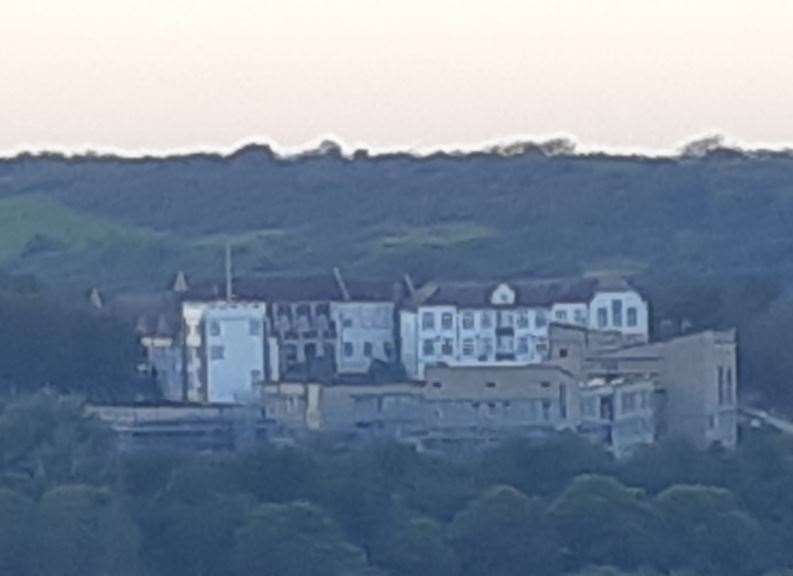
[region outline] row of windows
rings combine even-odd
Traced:
[[[478,354],[488,356],[492,354],[494,343],[492,337],[482,337],[477,340],[471,337],[461,339],[461,352],[463,357],[472,357]],[[531,338],[527,336],[522,336],[516,339],[509,337],[498,337],[498,350],[501,352],[525,355],[532,353]],[[439,349],[441,355],[450,356],[454,354],[454,340],[450,338],[443,338],[440,342],[440,348],[436,347],[436,341],[430,338],[422,340],[422,356],[434,356]],[[533,348],[540,354],[547,352],[547,343],[540,341]]]
[[[426,330],[433,330],[438,326],[443,330],[452,330],[454,326],[454,314],[450,312],[440,312],[440,321],[436,322],[437,313],[429,311],[424,311],[421,316],[421,329]],[[530,328],[530,315],[528,310],[520,310],[516,312],[508,311],[499,312],[499,322],[501,326],[525,328]],[[476,328],[476,313],[472,311],[463,311],[461,315],[460,322],[463,330],[472,330]],[[494,327],[494,313],[490,311],[482,311],[478,313],[479,327],[483,329],[488,329]],[[535,328],[542,328],[547,325],[547,319],[544,311],[537,311],[534,321]]]
[[[612,327],[623,327],[623,304],[622,300],[614,299],[611,304]],[[625,325],[629,327],[634,327],[638,326],[638,309],[632,306],[627,308],[626,314]],[[608,321],[609,311],[607,306],[597,308],[597,324],[598,328],[604,328],[608,326]]]
[[[343,345],[343,355],[348,358],[355,356],[355,343],[351,342],[345,342]],[[371,358],[374,356],[374,344],[371,342],[364,342],[362,350],[364,357]],[[393,345],[389,342],[382,342],[383,355],[387,358],[391,359],[393,352]]]
[[[262,324],[261,320],[255,319],[249,319],[249,334],[252,336],[260,336],[262,332]],[[222,334],[222,330],[221,323],[216,320],[212,320],[209,324],[209,331],[211,336],[219,336]]]

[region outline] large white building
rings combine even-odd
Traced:
[[[416,290],[411,302],[400,311],[401,360],[409,376],[414,379],[424,379],[426,367],[437,365],[462,366],[469,365],[522,365],[542,362],[548,356],[548,325],[552,322],[620,332],[629,340],[646,343],[649,333],[648,306],[646,300],[633,288],[623,281],[609,282],[585,279],[580,281],[519,281],[496,284],[465,282],[426,285]]]
[[[273,356],[274,342],[268,338],[266,304],[262,302],[236,302],[215,301],[211,302],[185,302],[183,306],[186,397],[187,401],[217,403],[241,403],[249,400],[260,390],[260,386],[269,379],[268,370],[278,369],[268,359]]]

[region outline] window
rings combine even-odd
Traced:
[[[262,381],[262,373],[259,369],[255,369],[250,371],[251,383],[253,385],[257,385],[261,383]]]
[[[562,321],[566,321],[567,319],[567,311],[563,310],[558,310],[555,312],[555,316],[556,320]]]
[[[342,326],[346,328],[350,328],[353,327],[353,322],[352,318],[348,317],[343,317],[342,320]]]
[[[492,355],[493,347],[493,339],[489,337],[485,337],[481,339],[481,344],[483,355],[488,356]]]
[[[469,357],[474,355],[474,342],[473,338],[465,338],[462,342],[462,352],[463,356]]]
[[[565,348],[560,348],[558,352],[559,358],[567,358],[568,356],[568,350]]]
[[[434,314],[431,312],[423,312],[422,315],[422,329],[430,330],[434,329],[435,323]]]
[[[514,317],[512,311],[504,311],[499,313],[500,321],[500,325],[504,327],[513,327],[514,323]]]
[[[445,330],[449,330],[453,328],[453,317],[452,313],[448,312],[444,312],[441,316],[441,327]]]
[[[567,389],[565,384],[560,384],[559,389],[559,411],[560,419],[567,419]]]
[[[486,382],[485,386],[487,387],[485,388],[494,388],[496,387],[496,383],[491,381],[492,382]]]
[[[524,355],[529,353],[529,338],[525,336],[518,338],[517,350],[517,354],[524,354]]]
[[[221,333],[220,323],[218,321],[214,320],[210,322],[210,335],[213,336],[219,336]]]
[[[580,309],[576,309],[574,313],[574,322],[581,325],[586,324],[586,319],[584,310]]]
[[[462,316],[462,325],[463,329],[469,330],[474,328],[474,314],[470,311],[465,311]]]
[[[225,355],[225,351],[224,346],[218,345],[214,345],[210,347],[210,360],[220,360],[224,359]]]
[[[370,358],[372,357],[373,353],[373,344],[370,342],[364,342],[363,352],[365,357]]]
[[[393,355],[393,346],[391,342],[383,342],[383,352],[386,359],[391,359]]]
[[[541,310],[536,313],[535,318],[535,328],[544,328],[547,324],[547,320],[546,315],[544,311]]]
[[[481,318],[480,323],[482,328],[492,328],[492,317],[489,311],[483,311],[481,314]]]
[[[529,314],[527,310],[519,310],[517,317],[517,326],[520,328],[529,328]]]
[[[249,334],[252,336],[257,336],[261,334],[261,321],[257,319],[251,319],[249,322]]]
[[[611,301],[612,315],[613,325],[619,327],[623,326],[623,304],[622,300],[615,299]]]
[[[441,351],[443,355],[448,356],[453,355],[453,344],[452,339],[448,338],[443,338],[442,344]]]
[[[348,358],[353,356],[354,354],[354,344],[351,342],[345,342],[343,345],[344,356]]]
[[[431,356],[435,354],[434,345],[434,341],[431,339],[424,339],[422,345],[422,351],[424,356]]]
[[[627,325],[630,327],[636,327],[638,324],[638,312],[636,307],[627,307]]]
[[[717,425],[717,422],[716,415],[711,415],[709,416],[708,421],[708,425],[710,429],[715,429]]]
[[[542,399],[542,417],[545,422],[550,421],[551,405],[551,401],[547,399]]]
[[[608,323],[608,311],[606,307],[601,307],[597,309],[597,324],[598,328],[605,328]]]
[[[636,392],[623,392],[621,395],[621,406],[623,414],[631,412],[635,410],[636,406]]]
[[[442,383],[439,381],[434,381],[432,384],[433,387],[436,388],[440,388],[442,387]]]

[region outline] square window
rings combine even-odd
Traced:
[[[422,329],[429,330],[434,329],[435,324],[434,315],[432,312],[422,312]]]
[[[431,356],[435,354],[434,345],[434,341],[431,339],[424,339],[422,345],[422,351],[424,356]]]
[[[210,360],[220,360],[224,359],[225,355],[225,351],[224,346],[219,345],[215,345],[210,347]]]
[[[473,312],[467,311],[462,314],[462,325],[463,329],[469,330],[474,328],[474,317]]]
[[[555,312],[555,316],[556,320],[562,321],[566,321],[567,319],[567,311],[563,310],[558,310]]]
[[[474,355],[474,342],[473,338],[464,338],[462,345],[462,352],[463,356],[469,357]]]

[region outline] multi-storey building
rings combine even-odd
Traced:
[[[272,339],[268,338],[266,304],[259,302],[217,302],[186,302],[183,306],[184,332],[184,363],[185,399],[194,402],[223,403],[238,403],[246,401],[259,392],[259,387],[268,379],[268,372],[277,368],[277,364],[270,361],[275,347]]]
[[[551,321],[602,330],[615,330],[631,341],[646,342],[649,334],[648,305],[638,292],[625,282],[607,282],[587,279],[575,282],[561,281],[516,281],[497,284],[464,282],[426,285],[415,291],[413,297],[400,312],[401,359],[409,377],[423,380],[427,366],[442,364],[464,366],[499,364],[529,364],[541,362],[548,358],[548,325]]]

